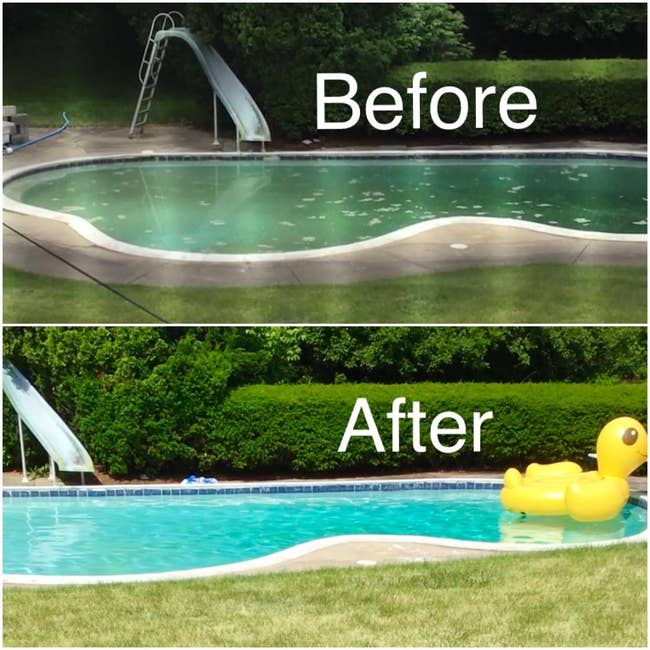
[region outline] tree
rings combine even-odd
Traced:
[[[213,466],[218,452],[210,446],[221,406],[234,387],[253,384],[273,384],[367,382],[382,384],[422,382],[605,382],[638,381],[646,378],[646,328],[470,327],[173,327],[91,327],[9,327],[4,330],[4,355],[20,369],[85,444],[96,462],[117,475],[145,472],[149,475],[195,471]],[[3,465],[14,468],[19,461],[15,416],[6,400],[3,413]],[[28,464],[43,464],[47,458],[31,436],[26,437]]]
[[[205,40],[224,52],[228,61],[241,77],[267,115],[287,136],[297,138],[315,132],[315,79],[318,72],[346,71],[357,79],[361,94],[384,82],[391,65],[409,62],[420,56],[429,60],[469,58],[472,49],[463,39],[464,19],[451,5],[329,3],[287,4],[246,4],[197,3],[186,5],[186,23]]]
[[[468,37],[475,46],[479,58],[493,58],[504,51],[511,58],[537,58],[548,59],[621,57],[646,58],[647,6],[640,3],[573,3],[477,3],[459,4],[455,7],[463,14],[468,26]]]

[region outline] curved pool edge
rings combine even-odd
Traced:
[[[12,574],[3,574],[2,579],[4,586],[54,586],[154,582],[217,577],[274,568],[287,561],[303,557],[315,551],[349,543],[386,543],[419,544],[447,548],[475,551],[482,551],[495,554],[505,552],[536,552],[551,551],[585,547],[599,547],[647,541],[647,530],[642,533],[616,540],[581,543],[551,544],[542,545],[532,544],[513,544],[463,541],[451,539],[420,536],[398,535],[350,535],[322,538],[296,545],[278,552],[250,560],[204,568],[154,573],[89,576],[32,576]]]
[[[413,535],[367,534],[343,535],[321,538],[298,544],[258,558],[208,567],[151,573],[75,576],[2,574],[3,586],[56,586],[152,582],[206,578],[269,570],[280,567],[285,562],[301,558],[314,552],[340,545],[355,543],[419,544],[434,547],[471,551],[480,551],[489,554],[551,551],[575,548],[612,546],[625,543],[648,542],[648,529],[640,533],[617,539],[587,542],[551,544],[482,542]],[[501,480],[485,478],[468,478],[464,479],[416,479],[412,480],[388,479],[337,481],[283,481],[224,484],[216,485],[234,492],[257,489],[262,490],[276,488],[278,493],[290,486],[297,488],[338,485],[341,492],[356,491],[356,486],[363,486],[369,491],[382,490],[393,491],[405,484],[420,484],[439,485],[441,489],[463,489],[457,485],[471,483],[484,489],[499,489],[503,484]],[[22,487],[9,488],[3,487],[3,499],[10,492],[17,492],[16,498],[45,497],[58,490],[47,487],[26,488]],[[161,496],[167,496],[162,492],[173,488],[168,485],[153,486],[122,486],[116,489],[126,493],[118,496],[136,496],[140,491],[144,495],[145,489],[160,490]],[[192,495],[219,489],[214,485],[172,486],[179,494],[185,492]],[[102,487],[61,488],[70,496],[70,492],[83,490],[87,493],[76,498],[87,498],[90,492],[107,490]],[[647,496],[634,494],[631,498],[647,510]]]
[[[588,231],[536,223],[507,217],[471,216],[459,215],[422,221],[370,239],[346,244],[302,251],[255,253],[202,253],[162,250],[130,244],[112,238],[81,217],[26,204],[6,196],[3,188],[3,209],[21,215],[47,219],[65,224],[90,243],[107,250],[136,257],[185,262],[222,263],[294,262],[355,253],[379,248],[437,228],[461,223],[508,227],[575,239],[595,241],[644,243],[648,242],[648,234],[620,234],[597,231]],[[316,152],[272,152],[264,153],[244,152],[237,154],[222,152],[120,154],[63,159],[19,168],[6,172],[3,177],[3,185],[18,178],[46,170],[111,162],[220,159],[225,160],[336,159],[374,158],[405,159],[459,157],[464,158],[543,157],[563,156],[569,158],[582,157],[648,160],[645,152],[619,150],[554,148],[550,149],[466,149],[397,151],[375,150]]]

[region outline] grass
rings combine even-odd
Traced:
[[[14,64],[6,63],[4,67],[4,103],[16,105],[19,111],[28,113],[31,126],[52,128],[61,125],[61,111],[67,111],[71,126],[130,125],[140,89],[137,76],[140,57],[127,64],[122,60],[120,69],[114,69],[108,58],[104,66],[78,61],[79,52],[68,53],[67,65],[37,56],[41,46],[35,45],[31,48],[23,47],[25,51],[22,56],[13,56]],[[211,107],[210,97],[206,84],[206,102],[199,106],[195,97],[182,88],[180,92],[171,69],[166,71],[157,90],[149,118],[150,123],[169,124],[210,123]],[[23,73],[27,67],[30,71],[29,76]]]
[[[414,565],[390,565],[367,568],[332,569],[161,583],[38,588],[9,587],[4,590],[4,646],[507,646],[647,646],[647,545],[628,544],[620,546],[506,555]]]
[[[19,111],[28,113],[31,126],[52,128],[61,124],[61,112],[65,110],[73,126],[126,125],[130,124],[140,88],[134,82],[130,75],[127,80],[120,84],[113,82],[95,86],[83,80],[77,82],[69,77],[59,84],[46,83],[35,92],[33,86],[23,83],[9,84],[10,98],[5,100],[17,106]],[[204,121],[209,112],[205,107],[198,107],[194,98],[185,93],[175,93],[164,86],[157,95],[150,114],[150,123],[163,123],[184,124]]]
[[[169,322],[271,323],[320,322],[347,323],[575,323],[646,323],[646,270],[632,267],[541,265],[487,267],[344,285],[250,287],[242,288],[162,288],[131,285],[114,287]],[[4,267],[4,322],[9,323],[81,323],[156,322],[154,318],[96,284],[35,275]]]
[[[28,113],[31,125],[35,127],[54,128],[62,124],[62,112],[66,111],[71,125],[76,127],[95,126],[125,126],[130,124],[137,99],[137,88],[134,92],[127,94],[123,92],[106,96],[81,96],[64,94],[44,97],[35,93],[31,96],[18,94],[13,99],[13,104],[18,106],[20,111]],[[154,104],[150,116],[150,123],[182,125],[196,122],[196,103],[185,96],[162,97]]]

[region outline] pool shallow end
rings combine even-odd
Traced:
[[[290,567],[292,562],[310,555],[351,545],[391,545],[400,549],[400,553],[385,560],[390,562],[428,561],[505,552],[526,552],[547,551],[590,546],[606,546],[623,543],[647,541],[647,529],[641,533],[613,540],[555,544],[477,542],[416,535],[378,535],[368,534],[331,536],[301,543],[274,553],[248,560],[215,566],[153,573],[77,576],[65,575],[59,576],[3,574],[4,585],[40,586],[127,583],[192,579],[300,568],[314,568],[331,565],[326,562],[317,562],[309,566]],[[57,488],[3,488],[3,498],[46,498],[56,492],[62,492],[73,498],[85,498],[99,492],[106,494],[109,489],[117,496],[138,496],[153,491],[162,495],[174,492],[189,494],[213,493],[218,490],[272,493],[303,492],[336,484],[340,491],[394,491],[405,485],[416,486],[428,485],[429,489],[449,490],[471,483],[477,489],[499,490],[503,482],[490,479],[461,479],[367,480],[335,481],[277,481],[258,483],[240,483],[199,486],[140,486]],[[418,557],[404,558],[410,545],[429,548],[433,551],[440,550],[443,557]],[[634,495],[635,502],[647,509],[647,497]],[[356,561],[357,565],[375,565],[374,561]],[[355,562],[346,562],[347,566]]]

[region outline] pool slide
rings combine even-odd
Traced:
[[[92,460],[85,448],[59,416],[40,394],[14,366],[10,361],[3,359],[3,391],[15,410],[19,418],[30,430],[46,450],[59,469],[64,471],[95,472]]]
[[[269,127],[261,111],[247,90],[218,53],[210,46],[205,44],[187,28],[181,27],[175,27],[158,31],[153,38],[159,43],[168,38],[178,38],[186,42],[194,52],[214,92],[224,105],[236,126],[242,140],[249,141],[269,142],[271,139]]]

